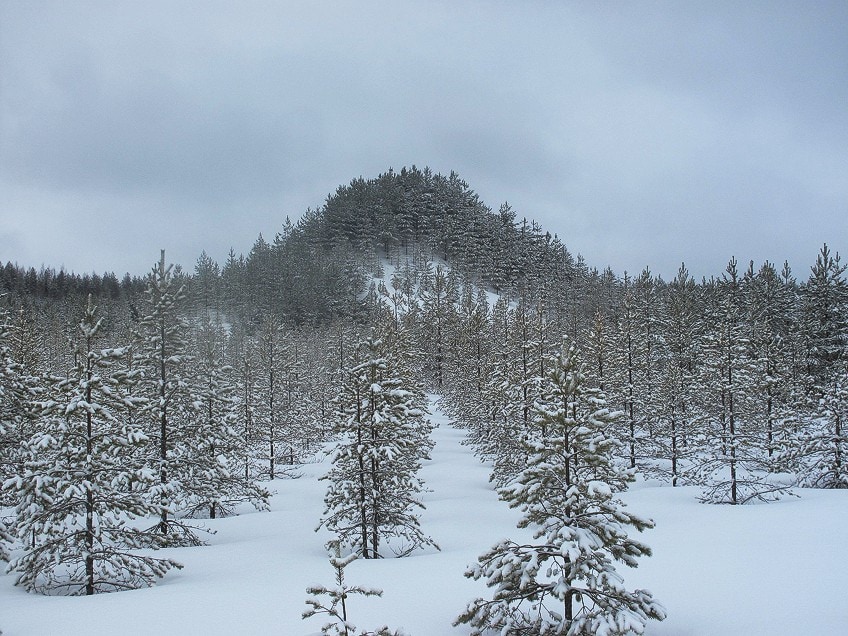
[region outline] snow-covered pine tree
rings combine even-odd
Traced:
[[[282,421],[283,401],[282,397],[283,353],[281,339],[282,326],[276,315],[266,314],[261,320],[257,336],[257,347],[259,354],[259,360],[256,391],[256,408],[254,415],[257,436],[261,439],[264,447],[262,454],[267,463],[268,478],[272,480],[280,476],[278,466],[286,440]]]
[[[35,377],[24,372],[24,366],[15,359],[15,354],[20,352],[19,344],[21,340],[20,325],[12,323],[5,309],[0,308],[0,507],[15,506],[18,502],[18,493],[11,486],[4,488],[4,482],[24,472],[24,443],[33,433],[35,394],[41,390]],[[15,538],[3,518],[0,516],[0,561],[8,561],[10,557],[10,549],[15,542]]]
[[[194,329],[195,364],[190,383],[195,408],[190,436],[193,441],[185,450],[182,465],[190,478],[183,481],[186,501],[185,508],[188,516],[213,518],[232,514],[237,503],[250,502],[257,510],[267,510],[270,493],[242,471],[244,457],[247,452],[245,438],[236,431],[239,406],[233,397],[234,387],[230,377],[233,368],[224,365],[222,350],[225,337],[224,330],[209,319]]]
[[[220,323],[221,313],[222,285],[220,268],[216,262],[203,251],[196,262],[194,275],[191,281],[193,301],[198,318],[202,321],[211,321],[216,324]]]
[[[811,389],[821,391],[823,386],[829,383],[836,369],[840,369],[846,358],[848,347],[848,315],[845,310],[848,305],[848,281],[845,276],[848,265],[843,264],[838,253],[833,255],[826,243],[818,255],[807,282],[803,289],[804,315],[807,346],[807,364]]]
[[[430,380],[437,389],[441,391],[444,381],[446,358],[448,354],[447,347],[447,333],[455,321],[455,311],[449,297],[453,291],[449,285],[449,277],[443,266],[437,265],[428,286],[424,287],[420,290],[422,318],[420,327],[422,347],[426,354],[426,369]]]
[[[808,393],[812,403],[812,422],[791,439],[787,455],[796,459],[801,473],[800,479],[803,484],[827,488],[848,488],[848,372],[848,282],[844,276],[847,266],[841,263],[839,255],[832,255],[827,245],[823,245],[804,290],[808,356]]]
[[[232,380],[235,390],[235,397],[238,407],[238,416],[236,422],[236,430],[244,442],[243,453],[240,459],[240,471],[246,480],[251,479],[265,472],[265,467],[261,460],[262,450],[262,441],[255,422],[257,406],[259,364],[255,340],[245,332],[244,324],[235,324],[228,332],[226,356],[233,366]]]
[[[635,377],[636,386],[635,395],[637,418],[649,439],[653,437],[658,415],[661,410],[659,406],[658,384],[665,370],[664,366],[667,360],[667,354],[661,328],[661,282],[646,267],[634,283],[634,287],[637,317],[637,336],[639,343],[637,350],[637,373]]]
[[[10,548],[15,540],[13,536],[6,526],[4,520],[0,517],[0,561],[10,561]]]
[[[667,358],[663,373],[658,379],[656,387],[659,431],[652,440],[656,465],[647,473],[657,475],[669,481],[672,486],[677,486],[689,466],[688,458],[691,450],[689,438],[693,431],[694,410],[691,403],[698,360],[699,326],[695,306],[695,285],[683,263],[676,277],[666,287],[659,315],[658,326],[663,334],[662,339]]]
[[[304,375],[301,379],[300,388],[306,399],[308,410],[303,429],[305,436],[303,441],[305,453],[313,453],[316,445],[328,440],[329,426],[334,408],[334,400],[340,394],[344,369],[339,367],[339,352],[332,346],[328,347],[340,334],[333,325],[326,325],[305,333],[303,365]]]
[[[848,421],[848,369],[835,370],[829,384],[825,387],[816,405],[816,420],[792,439],[791,457],[800,461],[800,482],[804,485],[820,488],[848,488],[848,431],[845,426]]]
[[[620,363],[611,370],[615,384],[620,387],[622,404],[624,412],[624,424],[627,434],[621,438],[626,441],[630,468],[637,468],[637,443],[641,447],[641,441],[638,434],[636,397],[636,378],[638,373],[637,362],[640,350],[640,340],[638,336],[638,313],[633,289],[626,271],[624,275],[622,297],[617,328],[613,336],[613,348]]]
[[[484,460],[491,460],[493,464],[490,480],[499,487],[512,480],[525,466],[526,458],[526,448],[523,442],[529,430],[523,419],[521,394],[520,355],[514,350],[513,343],[503,342],[498,348],[484,391],[486,402],[486,412],[489,416],[489,424],[476,449],[477,454]]]
[[[348,615],[347,599],[351,596],[382,596],[382,590],[378,588],[371,588],[360,586],[350,586],[345,581],[344,572],[345,568],[358,558],[359,554],[353,553],[343,558],[340,554],[340,547],[336,544],[331,546],[335,551],[335,555],[328,560],[335,571],[335,585],[331,587],[316,585],[308,587],[306,591],[310,596],[305,603],[311,608],[304,611],[302,615],[303,620],[317,615],[326,614],[330,621],[321,626],[321,633],[328,636],[357,636],[356,626],[352,623]],[[403,632],[390,630],[386,625],[374,631],[358,631],[358,636],[404,636]],[[321,600],[320,595],[329,597],[329,603]]]
[[[623,430],[619,438],[626,443],[630,466],[653,473],[657,472],[657,456],[669,457],[671,444],[665,435],[668,431],[668,396],[663,394],[662,387],[669,357],[663,329],[663,283],[646,268],[633,282],[625,272],[616,322],[611,322],[610,345],[608,355],[605,390],[610,399],[623,406],[624,417],[618,425]],[[586,349],[595,357],[597,347],[589,339]]]
[[[132,524],[137,518],[158,514],[160,508],[147,502],[139,485],[149,484],[157,475],[130,460],[132,449],[148,441],[144,434],[127,423],[126,412],[139,406],[137,400],[129,397],[126,389],[136,379],[121,368],[123,349],[97,349],[100,323],[90,297],[80,326],[75,365],[66,378],[54,378],[46,401],[41,403],[41,429],[26,444],[27,457],[22,474],[6,481],[4,488],[12,489],[20,500],[16,508],[15,532],[25,551],[10,563],[9,570],[19,573],[15,582],[30,591],[76,595],[115,591],[150,586],[173,567],[183,567],[174,561],[137,553],[137,548],[150,546],[150,538]]]
[[[545,315],[546,311],[541,301],[533,305],[522,300],[516,308],[506,313],[506,324],[502,330],[497,326],[501,321],[493,321],[492,337],[495,358],[484,393],[490,403],[484,411],[491,413],[491,426],[488,434],[477,447],[477,452],[484,458],[491,457],[494,463],[490,480],[498,486],[508,483],[524,468],[527,456],[524,442],[530,433],[532,407],[539,394],[541,378],[544,372],[549,345],[549,327]]]
[[[279,381],[281,402],[280,430],[282,442],[279,452],[286,469],[290,470],[315,451],[311,443],[317,439],[320,425],[317,415],[321,405],[314,402],[321,399],[309,390],[313,375],[317,373],[321,364],[310,366],[307,361],[308,345],[304,330],[292,328],[285,332],[281,341],[281,364]]]
[[[521,406],[517,365],[521,355],[515,350],[516,339],[512,337],[513,323],[507,301],[502,297],[495,305],[491,321],[480,335],[485,339],[484,348],[487,352],[484,364],[480,369],[481,376],[478,390],[471,400],[461,394],[462,389],[471,383],[463,377],[468,368],[460,364],[450,386],[444,395],[452,414],[459,416],[468,429],[468,434],[464,444],[473,446],[476,454],[483,460],[491,460],[494,464],[491,479],[496,483],[502,483],[515,475],[520,466],[516,467],[516,462],[522,462],[521,453],[511,452],[520,446],[521,434],[520,426]]]
[[[792,380],[793,370],[792,351],[799,338],[793,309],[792,286],[788,262],[784,266],[785,277],[780,275],[772,263],[766,261],[756,274],[750,268],[748,284],[750,288],[749,319],[751,331],[752,354],[759,369],[757,385],[758,395],[756,418],[764,434],[766,452],[769,458],[773,457],[780,441],[785,439],[790,430],[786,423],[794,424],[797,418],[791,411],[793,384]]]
[[[493,344],[489,319],[489,304],[483,288],[466,284],[458,313],[454,338],[457,351],[448,370],[449,380],[445,385],[440,408],[469,431],[466,442],[479,450],[488,438],[491,430],[490,409],[486,394],[487,381],[491,376],[493,357]]]
[[[700,501],[710,503],[744,504],[755,501],[770,501],[778,498],[788,491],[787,485],[768,480],[769,467],[766,448],[766,436],[756,427],[755,406],[757,395],[756,377],[758,369],[752,354],[749,327],[744,320],[749,290],[738,274],[736,258],[731,258],[725,276],[714,288],[713,309],[709,312],[713,321],[712,331],[705,337],[702,384],[710,398],[702,403],[706,422],[700,442],[700,458],[692,474],[703,488]]]
[[[148,460],[156,469],[157,483],[152,486],[149,493],[150,501],[160,507],[160,522],[151,532],[166,537],[171,545],[198,545],[202,543],[195,528],[177,519],[187,499],[184,480],[193,478],[184,462],[195,442],[191,437],[191,424],[194,414],[194,405],[189,392],[190,358],[188,351],[188,325],[184,315],[186,299],[185,285],[175,276],[173,265],[166,265],[165,253],[162,249],[159,261],[148,276],[145,297],[144,315],[140,318],[135,335],[135,363],[143,375],[137,392],[148,399],[144,409],[150,438],[156,442]]]
[[[585,354],[588,360],[587,373],[587,379],[602,390],[606,392],[609,381],[613,358],[611,343],[611,329],[608,324],[608,319],[599,308],[594,314],[591,326],[587,331],[585,337]]]
[[[13,359],[20,365],[23,374],[29,376],[37,376],[43,368],[40,352],[45,348],[45,338],[37,326],[37,318],[35,310],[26,302],[22,302],[18,308],[12,320],[8,323],[10,327],[8,337],[8,341],[11,347]]]
[[[649,619],[664,620],[666,610],[645,590],[627,591],[614,565],[615,560],[635,568],[638,557],[651,555],[649,547],[626,536],[628,526],[640,531],[654,526],[653,522],[626,511],[622,502],[614,497],[635,477],[614,458],[621,445],[606,433],[619,414],[608,411],[602,391],[585,387],[585,377],[575,348],[564,343],[560,355],[550,360],[541,397],[534,408],[535,434],[530,442],[530,456],[527,467],[512,484],[499,490],[503,499],[524,514],[518,526],[533,528],[535,542],[524,544],[507,539],[495,545],[466,572],[467,578],[484,579],[495,591],[492,599],[474,599],[454,623],[470,624],[477,635],[498,629],[502,634],[532,635],[539,634],[642,634]]]
[[[33,434],[32,425],[34,418],[32,404],[39,390],[36,378],[26,373],[23,366],[15,359],[13,345],[13,331],[15,327],[11,325],[5,311],[0,310],[0,485],[8,478],[18,474],[22,469],[23,458],[20,445]],[[0,506],[17,503],[0,487]]]
[[[548,344],[548,327],[545,318],[545,309],[541,302],[533,303],[522,298],[511,315],[513,325],[512,336],[515,340],[514,349],[518,355],[517,366],[519,374],[517,390],[520,397],[521,421],[521,428],[525,430],[529,428],[531,411],[539,390],[539,378],[543,377]]]
[[[340,545],[346,545],[365,558],[382,558],[387,547],[397,555],[405,555],[418,548],[436,544],[421,531],[418,517],[413,510],[425,508],[418,498],[424,487],[417,475],[422,457],[430,450],[423,445],[420,427],[426,426],[423,411],[415,393],[405,387],[406,381],[397,375],[394,362],[381,341],[372,336],[365,341],[361,349],[361,362],[351,369],[338,400],[334,434],[341,436],[333,458],[333,466],[324,479],[330,482],[325,498],[326,511],[319,525],[335,533]]]

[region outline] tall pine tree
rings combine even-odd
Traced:
[[[135,379],[120,368],[125,352],[120,349],[98,349],[98,334],[102,326],[90,297],[80,328],[75,365],[67,378],[54,378],[47,401],[41,403],[41,430],[27,442],[27,455],[23,473],[5,484],[19,496],[15,529],[18,538],[25,547],[23,554],[10,563],[9,569],[18,572],[16,583],[30,591],[85,595],[149,586],[173,567],[183,567],[170,559],[158,559],[135,550],[150,545],[150,538],[132,525],[137,518],[159,513],[159,507],[146,501],[139,486],[155,480],[154,472],[135,465],[130,456],[131,449],[148,441],[143,432],[129,425],[125,414],[139,403],[128,395],[127,388]]]
[[[506,539],[481,556],[465,576],[484,580],[496,590],[492,599],[474,599],[455,623],[470,623],[473,635],[496,629],[505,634],[643,634],[648,619],[665,619],[665,609],[645,590],[628,591],[614,566],[615,560],[635,568],[638,557],[651,555],[649,547],[626,536],[628,526],[640,531],[653,527],[653,522],[627,512],[614,494],[635,478],[632,469],[624,469],[614,458],[621,445],[607,433],[619,414],[608,411],[602,391],[585,387],[585,376],[575,348],[564,344],[560,356],[550,361],[543,392],[534,409],[535,435],[531,442],[529,464],[513,484],[500,490],[501,497],[524,514],[518,526],[532,528],[535,542],[525,544]]]
[[[386,549],[402,556],[422,546],[436,544],[421,531],[418,517],[414,511],[424,507],[419,498],[424,486],[417,476],[421,460],[430,451],[421,429],[426,429],[425,414],[415,392],[405,387],[408,382],[398,375],[395,362],[380,340],[370,337],[362,345],[362,361],[351,369],[339,399],[334,432],[340,437],[331,469],[324,479],[330,482],[325,498],[326,511],[320,525],[335,533],[340,544],[348,546],[365,558],[380,558],[386,556]]]
[[[150,490],[149,497],[160,507],[160,519],[156,531],[174,545],[197,545],[201,543],[195,528],[182,522],[178,517],[188,499],[185,481],[193,478],[187,459],[195,441],[191,436],[191,424],[195,408],[189,391],[190,357],[188,350],[188,324],[185,318],[186,302],[185,284],[175,276],[172,265],[166,265],[165,253],[162,249],[159,261],[148,276],[145,297],[145,312],[137,327],[135,348],[136,364],[144,376],[138,392],[148,399],[144,410],[151,437],[156,443],[149,459],[156,468],[158,481]]]

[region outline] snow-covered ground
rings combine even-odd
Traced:
[[[621,568],[629,587],[649,588],[668,610],[667,621],[649,624],[648,634],[685,636],[824,635],[848,634],[848,603],[844,602],[848,573],[848,491],[800,490],[801,497],[764,505],[737,507],[697,504],[696,490],[641,484],[624,496],[632,511],[653,518],[658,526],[640,537],[654,549],[654,557],[643,559],[638,569]],[[303,465],[300,479],[276,481],[271,513],[246,512],[238,517],[205,522],[217,531],[207,547],[167,550],[185,569],[171,573],[154,588],[88,597],[46,597],[27,593],[13,586],[13,575],[0,576],[0,628],[5,636],[182,635],[302,635],[318,633],[323,617],[301,620],[308,584],[333,584],[333,574],[323,545],[330,535],[313,531],[323,511],[325,463]],[[468,627],[451,628],[452,621],[471,598],[488,593],[483,583],[463,578],[465,567],[499,538],[520,536],[514,525],[519,515],[500,502],[488,481],[488,467],[479,463],[461,442],[464,435],[436,411],[435,450],[421,473],[432,491],[426,495],[421,527],[442,547],[400,559],[355,562],[346,569],[346,582],[383,588],[383,598],[351,598],[348,605],[351,619],[358,627],[372,629],[385,623],[415,636],[469,633]]]

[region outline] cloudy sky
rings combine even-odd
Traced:
[[[74,1],[0,0],[0,260],[84,271],[146,272],[164,247],[172,260],[191,268],[202,249],[222,262],[230,248],[247,253],[260,232],[272,239],[287,215],[294,219],[351,179],[413,164],[445,173],[455,169],[493,209],[507,200],[520,215],[536,219],[594,266],[637,272],[646,266],[669,278],[683,260],[695,276],[719,274],[733,254],[741,261],[789,260],[798,276],[805,279],[823,241],[848,256],[848,2],[822,1],[515,2],[439,1],[346,2]]]

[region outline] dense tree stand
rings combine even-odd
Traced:
[[[119,367],[125,356],[123,349],[96,349],[100,322],[90,298],[79,330],[80,336],[76,351],[77,363],[66,378],[54,378],[48,393],[49,399],[41,403],[40,429],[27,443],[23,473],[5,484],[18,498],[15,527],[18,540],[25,549],[8,567],[17,573],[16,583],[28,590],[52,594],[86,595],[150,586],[172,568],[183,567],[171,559],[158,558],[136,551],[143,547],[161,547],[164,543],[158,536],[152,541],[133,525],[139,518],[158,514],[158,507],[146,501],[142,487],[153,478],[151,472],[135,464],[133,455],[148,440],[143,433],[128,422],[138,403],[129,393],[135,377]]]

